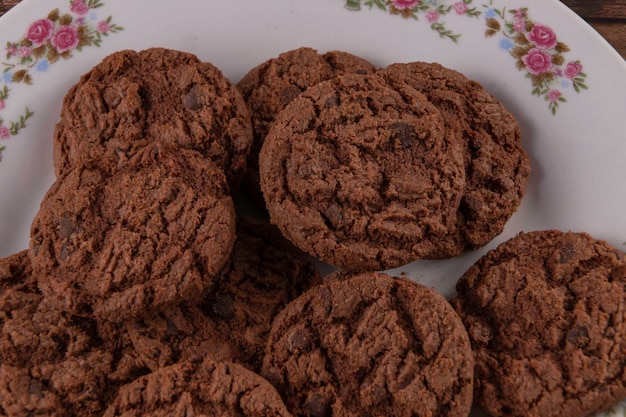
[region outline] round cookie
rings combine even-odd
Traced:
[[[364,273],[353,278],[315,287],[288,305],[278,314],[272,326],[261,373],[277,388],[293,416],[320,417],[334,416],[351,417],[369,415],[407,417],[416,416],[451,417],[468,415],[472,404],[473,359],[467,334],[459,318],[445,299],[433,290],[404,278],[395,278],[379,273]]]
[[[23,251],[10,257],[0,260],[0,416],[23,417],[38,415],[57,417],[85,417],[101,414],[118,386],[146,372],[123,353],[123,347],[101,336],[94,319],[76,317],[50,307],[37,288],[37,278],[32,272],[27,252]]]
[[[520,204],[526,188],[530,171],[529,159],[520,145],[520,131],[517,123],[509,111],[479,84],[460,73],[436,63],[414,62],[393,64],[378,72],[391,84],[401,88],[411,87],[424,94],[441,112],[447,129],[455,131],[462,137],[465,150],[466,188],[458,210],[456,225],[445,238],[440,241],[438,249],[428,256],[434,259],[453,257],[467,250],[472,250],[482,247],[502,232],[504,226]]]
[[[250,111],[252,122],[254,140],[248,159],[248,168],[244,177],[244,184],[256,205],[260,208],[264,208],[265,204],[260,188],[260,183],[258,163],[258,156],[264,140],[272,123],[283,108],[304,90],[321,82],[342,74],[351,73],[367,74],[375,72],[377,68],[366,60],[344,51],[331,51],[321,54],[312,48],[303,47],[284,52],[274,58],[269,59],[249,71],[237,84]]]
[[[38,284],[50,301],[58,307],[78,315],[94,316],[100,319],[119,321],[168,307],[184,300],[199,301],[203,290],[209,287],[229,258],[235,236],[235,211],[223,171],[209,160],[190,150],[169,148],[157,142],[139,152],[125,168],[108,177],[100,171],[77,167],[55,183],[45,197],[31,227],[30,255],[35,273],[47,278]]]
[[[489,252],[465,273],[457,285],[458,295],[451,301],[468,330],[476,360],[475,385],[475,403],[494,416],[555,417],[560,416],[579,417],[591,415],[626,397],[626,256],[603,241],[593,239],[589,234],[547,230],[520,234]]]
[[[152,48],[141,51],[123,50],[109,55],[81,78],[68,92],[63,102],[60,120],[55,128],[53,156],[57,176],[62,176],[75,166],[84,165],[110,173],[120,168],[140,149],[153,141],[159,141],[179,147],[197,150],[224,169],[230,184],[235,185],[245,170],[246,160],[252,141],[252,130],[248,110],[238,89],[212,64],[200,61],[195,55],[175,50],[160,48]]]
[[[185,362],[162,369],[138,379],[120,389],[117,397],[106,411],[102,417],[138,417],[142,416],[163,417],[206,416],[235,417],[291,417],[276,390],[263,378],[239,365],[225,362],[217,362],[208,359],[203,361]]]
[[[465,172],[460,138],[447,134],[440,113],[422,94],[410,88],[393,89],[378,75],[345,75],[321,83],[308,89],[289,104],[277,118],[266,138],[260,154],[261,185],[271,219],[294,244],[317,258],[342,269],[362,271],[393,268],[430,255],[456,221],[456,214],[465,184]]]
[[[229,261],[199,306],[191,305],[178,306],[156,315],[139,320],[126,328],[140,359],[153,370],[181,361],[210,356],[216,360],[226,360],[240,363],[254,371],[259,371],[272,320],[285,305],[310,288],[320,283],[321,279],[310,258],[296,248],[283,237],[277,229],[266,222],[244,217],[237,220],[237,238]]]

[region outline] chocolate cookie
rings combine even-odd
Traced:
[[[203,290],[208,287],[229,258],[235,236],[235,212],[223,172],[209,160],[190,150],[169,148],[156,142],[140,151],[125,168],[108,177],[100,171],[77,167],[56,182],[46,195],[32,225],[30,251],[34,272],[47,278],[38,285],[56,306],[76,314],[117,321],[165,308],[183,301],[199,301]]]
[[[208,359],[202,362],[185,362],[165,368],[140,378],[121,388],[117,397],[106,411],[103,417],[138,417],[142,416],[165,417],[207,416],[240,417],[291,417],[276,390],[263,378],[239,365],[225,362],[216,362]]]
[[[489,252],[467,271],[457,284],[458,295],[452,302],[467,327],[476,359],[475,402],[494,416],[554,417],[558,416],[581,417],[597,412],[626,397],[626,260],[624,254],[587,234],[548,230],[520,234]]]
[[[352,278],[316,287],[295,300],[279,313],[272,326],[261,373],[277,388],[289,410],[295,416],[317,417],[336,416],[348,417],[357,416],[468,416],[472,402],[473,359],[467,334],[459,318],[445,299],[433,290],[404,278],[395,278],[379,273],[365,273]]]
[[[252,69],[245,75],[237,85],[242,93],[250,111],[254,135],[254,141],[248,159],[248,167],[244,179],[244,185],[258,207],[264,208],[265,204],[260,188],[260,182],[258,166],[258,156],[264,140],[272,123],[280,111],[290,102],[303,91],[312,86],[341,74],[350,73],[366,74],[375,72],[377,68],[366,60],[349,53],[341,51],[332,51],[321,54],[315,50],[307,47],[302,47],[297,49],[288,51],[266,61]]]
[[[520,204],[525,191],[530,171],[529,159],[520,145],[520,131],[517,123],[509,111],[481,85],[458,72],[435,63],[414,62],[393,64],[379,72],[391,84],[400,88],[411,87],[424,94],[441,112],[447,129],[455,131],[463,138],[465,153],[466,188],[458,209],[456,225],[445,238],[439,242],[437,250],[430,254],[429,258],[448,258],[459,254],[466,250],[473,250],[485,245],[502,232],[504,226]]]
[[[202,62],[194,55],[180,51],[161,48],[151,48],[139,52],[128,50],[116,52],[108,56],[82,77],[69,91],[64,100],[60,120],[54,131],[54,162],[57,176],[64,175],[75,166],[84,165],[111,173],[123,165],[140,149],[152,141],[159,141],[175,146],[197,150],[225,170],[229,183],[234,185],[245,169],[246,160],[252,141],[252,132],[249,113],[239,91],[214,65]]]
[[[396,267],[430,255],[438,248],[438,243],[455,224],[458,207],[465,185],[465,172],[460,138],[447,134],[439,111],[421,94],[410,88],[392,88],[382,77],[375,75],[344,75],[322,83],[310,88],[295,99],[280,113],[267,136],[260,154],[261,184],[272,223],[277,224],[285,236],[300,248],[330,264],[348,270],[379,270]]]
[[[237,224],[237,238],[229,261],[200,305],[182,305],[127,325],[127,334],[133,342],[137,354],[148,367],[154,370],[181,361],[209,356],[217,360],[235,361],[257,372],[260,367],[272,320],[285,305],[310,288],[320,283],[321,279],[310,258],[288,242],[276,228],[267,223],[247,218],[239,218]]]
[[[35,289],[36,283],[32,276],[32,271],[27,249],[6,257],[0,259],[0,293],[4,294],[7,290],[15,287],[16,286],[24,286]]]
[[[35,285],[40,278],[33,275],[28,256],[25,251],[0,261],[0,415],[13,417],[46,416],[88,417],[101,414],[118,386],[147,371],[123,354],[123,347],[102,337],[94,320],[74,316],[50,307]]]

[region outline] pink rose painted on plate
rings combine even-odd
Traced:
[[[70,50],[74,48],[78,45],[79,39],[77,29],[73,26],[65,25],[59,27],[51,39],[51,43],[56,49],[60,53]]]
[[[467,12],[468,8],[466,4],[463,2],[462,1],[454,3],[453,8],[458,15],[463,15]]]
[[[537,23],[535,23],[531,31],[529,31],[526,35],[527,40],[534,43],[537,47],[542,48],[549,49],[554,48],[557,44],[556,34],[554,32],[550,27]]]
[[[392,3],[393,7],[399,10],[403,10],[412,9],[417,6],[420,2],[422,0],[392,0]]]
[[[5,126],[4,125],[0,125],[0,139],[7,139],[11,137],[11,133],[9,129]]]
[[[562,94],[561,93],[559,90],[554,90],[554,89],[549,91],[545,99],[551,102],[556,102],[560,99]]]
[[[23,58],[26,58],[30,56],[32,52],[32,50],[31,48],[26,46],[22,46],[16,51],[17,55]]]
[[[83,16],[87,14],[89,8],[85,2],[81,0],[75,0],[71,2],[70,11],[74,13],[79,16]]]
[[[551,55],[547,52],[543,50],[536,48],[531,48],[528,52],[522,59],[526,66],[530,74],[538,75],[544,73],[549,72],[553,64]]]
[[[526,10],[522,8],[517,8],[519,9],[514,10],[514,17],[517,19],[523,19],[527,16],[527,12]]]
[[[583,67],[582,66],[578,61],[574,62],[568,62],[564,70],[564,73],[565,77],[572,79],[578,76],[581,72]]]
[[[102,33],[105,34],[106,34],[110,31],[110,27],[109,23],[105,20],[104,21],[100,21],[97,25],[97,30]]]
[[[51,38],[54,30],[54,23],[49,19],[41,19],[32,23],[28,28],[25,37],[31,41],[35,47],[39,46],[43,44],[49,39]]]
[[[434,23],[438,21],[440,17],[440,13],[435,10],[432,10],[426,13],[426,20],[430,23]]]

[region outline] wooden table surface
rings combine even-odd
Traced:
[[[626,59],[626,0],[561,0],[582,17],[602,35],[607,39],[610,44]],[[21,0],[0,0],[0,16],[15,5]]]

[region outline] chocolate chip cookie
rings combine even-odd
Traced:
[[[192,150],[169,148],[160,143],[155,143],[136,154],[125,168],[108,177],[100,171],[77,167],[56,182],[46,195],[32,225],[30,251],[34,271],[47,279],[38,284],[53,304],[74,314],[116,321],[160,310],[184,301],[199,301],[203,290],[209,286],[229,258],[235,236],[235,211],[223,171],[209,160]]]
[[[239,365],[207,359],[203,361],[185,362],[165,368],[140,378],[121,388],[117,397],[106,411],[104,417],[122,416],[127,417],[151,416],[159,417],[212,416],[237,417],[291,417],[276,390],[260,376]]]
[[[587,234],[547,230],[520,234],[489,252],[467,271],[457,284],[458,296],[451,302],[461,316],[468,331],[476,359],[475,402],[494,416],[554,417],[559,416],[582,417],[597,412],[626,397],[626,260],[624,254],[602,241],[594,239]]]
[[[293,415],[310,417],[341,416],[347,417],[368,415],[405,417],[414,416],[468,416],[472,402],[473,359],[467,334],[460,319],[445,299],[433,290],[404,278],[396,278],[380,273],[365,273],[352,278],[313,288],[289,304],[278,314],[272,326],[261,373],[275,386]]]
[[[111,172],[124,165],[140,149],[152,141],[159,141],[179,147],[197,150],[224,169],[230,184],[235,185],[245,169],[246,160],[252,141],[252,131],[249,113],[238,89],[214,66],[189,53],[165,48],[152,48],[141,51],[123,50],[109,55],[81,78],[69,91],[64,99],[60,119],[54,131],[54,163],[57,176],[65,174],[75,166],[82,165]]]
[[[463,140],[465,156],[466,186],[457,215],[456,227],[438,244],[438,249],[428,256],[432,258],[448,258],[459,254],[466,250],[473,250],[485,245],[502,232],[505,224],[519,206],[524,195],[530,172],[529,159],[520,144],[521,136],[518,124],[509,111],[478,82],[468,79],[465,75],[436,63],[413,62],[392,64],[378,73],[397,87],[410,87],[424,94],[441,112],[447,129],[457,131]]]
[[[260,189],[260,181],[258,167],[258,156],[264,140],[272,123],[280,111],[297,96],[307,88],[338,75],[349,73],[372,73],[377,70],[375,66],[364,59],[343,51],[332,51],[321,54],[312,48],[303,47],[284,52],[279,55],[264,62],[250,70],[237,85],[242,93],[251,114],[254,138],[252,149],[248,158],[248,167],[244,178],[246,189],[258,207],[264,208],[265,204]]]
[[[379,75],[351,75],[337,77],[311,87],[291,102],[277,117],[265,140],[260,155],[261,185],[271,219],[295,245],[326,262],[340,268],[359,271],[389,269],[429,256],[439,248],[439,241],[456,225],[458,206],[466,184],[461,140],[446,130],[440,112],[420,93],[409,87],[393,88]]]
[[[310,288],[320,283],[321,279],[310,258],[288,242],[276,228],[265,222],[243,217],[237,221],[237,237],[230,259],[199,306],[186,304],[162,312],[126,325],[126,337],[131,339],[138,357],[151,369],[155,370],[180,361],[206,357],[237,362],[255,371],[259,370],[272,319],[285,305]]]
[[[37,288],[37,282],[46,278],[33,275],[27,252],[23,251],[0,261],[0,416],[25,417],[42,415],[57,417],[65,416],[87,417],[101,414],[110,398],[115,394],[116,387],[133,379],[147,371],[123,354],[123,347],[102,336],[94,320],[74,316],[51,307]]]

